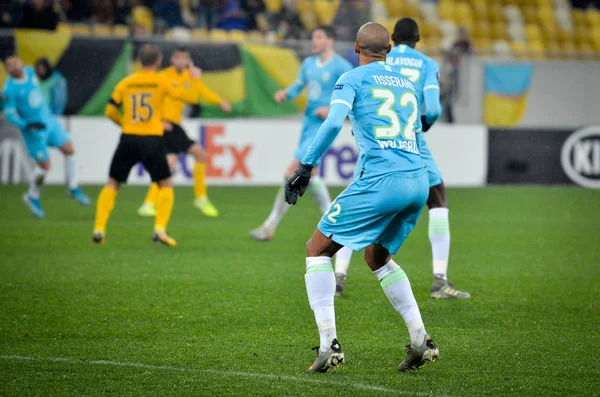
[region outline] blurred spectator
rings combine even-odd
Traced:
[[[196,23],[197,27],[209,29],[215,28],[219,20],[220,9],[222,9],[222,4],[217,0],[199,0],[198,5],[195,10],[197,15]]]
[[[82,22],[87,21],[91,18],[92,12],[91,2],[86,0],[61,0],[60,3],[68,21],[75,22]]]
[[[152,11],[147,7],[140,5],[133,7],[131,14],[132,21],[134,33],[135,36],[142,36],[151,34],[153,30],[153,26],[154,22],[153,20]]]
[[[454,99],[458,97],[459,85],[459,73],[461,61],[464,56],[469,56],[472,52],[472,47],[466,29],[462,27],[459,28],[457,38],[446,55],[444,79],[442,86],[442,105],[444,109],[443,113],[449,123],[454,123],[453,106]]]
[[[163,21],[167,28],[181,27],[186,25],[185,24],[182,17],[182,11],[181,6],[178,0],[156,0],[153,5],[152,10],[155,20],[156,21]]]
[[[127,19],[130,12],[131,12],[131,8],[127,0],[113,0],[114,24],[122,25],[126,25],[128,23]]]
[[[246,28],[249,30],[260,30],[258,24],[257,19],[261,14],[265,12],[266,8],[264,2],[261,0],[242,0],[242,7],[246,13]]]
[[[284,6],[278,15],[274,16],[272,24],[273,26],[277,26],[277,32],[282,39],[299,39],[306,38],[308,35],[299,16],[298,12],[289,6]]]
[[[113,7],[112,0],[93,0],[92,2],[94,13],[92,20],[95,23],[110,25],[114,24],[114,11]]]
[[[243,9],[239,0],[225,0],[222,14],[221,19],[218,24],[218,28],[226,30],[247,30],[246,13]]]
[[[11,0],[0,0],[0,28],[5,28],[14,26],[16,23],[14,16],[15,12],[15,3]]]
[[[32,29],[55,30],[59,21],[59,14],[50,0],[28,0],[25,4],[22,10],[22,15],[23,19],[20,27]]]
[[[600,0],[571,0],[571,3],[574,8],[582,9],[593,8],[600,8]]]
[[[66,109],[67,101],[67,81],[61,73],[52,68],[47,58],[40,58],[35,65],[35,71],[38,78],[41,90],[52,112],[56,115],[62,115]]]
[[[332,24],[335,28],[338,39],[343,40],[354,41],[358,30],[363,24],[370,21],[370,2],[365,0],[342,0],[337,13]]]

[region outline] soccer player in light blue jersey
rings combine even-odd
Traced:
[[[402,317],[408,329],[411,343],[406,347],[407,355],[397,368],[404,373],[436,359],[440,353],[426,331],[407,276],[390,256],[397,252],[415,225],[428,196],[428,181],[427,170],[420,154],[416,135],[420,130],[418,91],[412,82],[398,73],[385,63],[386,55],[390,50],[389,35],[384,26],[369,22],[358,31],[355,48],[361,66],[341,76],[334,87],[329,114],[293,175],[286,183],[285,197],[288,204],[295,204],[309,186],[313,168],[332,143],[340,131],[347,116],[351,121],[356,142],[363,159],[358,177],[336,198],[328,212],[324,214],[306,247],[306,269],[305,280],[309,303],[314,313],[320,336],[320,342],[314,363],[309,367],[309,372],[325,372],[343,362],[344,354],[337,338],[334,305],[336,282],[330,258],[343,246],[359,251],[365,249],[365,259],[394,308]]]
[[[312,32],[312,51],[314,55],[307,58],[303,61],[296,81],[289,88],[277,92],[274,96],[275,101],[279,103],[297,98],[306,87],[308,98],[300,137],[297,148],[294,153],[294,159],[288,169],[288,177],[297,166],[300,160],[304,157],[309,146],[327,115],[329,111],[329,102],[335,83],[342,74],[352,69],[352,65],[345,59],[334,51],[335,33],[332,27],[326,26],[320,26]],[[272,239],[279,224],[290,206],[285,202],[283,188],[278,191],[270,214],[261,226],[250,232],[251,237],[258,241],[268,241]],[[327,212],[331,204],[331,199],[327,188],[321,178],[316,175],[312,179],[310,187],[311,194],[323,213]],[[347,269],[351,259],[352,251],[348,249],[342,249],[336,257],[336,267]]]
[[[28,192],[23,195],[23,199],[35,216],[44,218],[44,213],[40,201],[40,191],[45,177],[50,168],[48,147],[57,147],[65,155],[65,164],[69,195],[82,205],[89,205],[90,200],[78,187],[76,171],[77,167],[74,156],[74,148],[67,133],[56,117],[51,112],[41,92],[38,81],[33,68],[23,66],[21,59],[16,54],[10,54],[4,57],[4,65],[9,76],[3,89],[4,110],[7,120],[19,128],[22,133],[28,154],[36,161],[37,165],[32,173]]]
[[[419,40],[419,29],[417,24],[412,18],[403,18],[397,21],[392,36],[395,46],[387,57],[387,63],[412,81],[419,92],[420,100],[425,106],[420,116],[424,132],[428,131],[441,114],[439,79],[439,67],[436,61],[428,57],[415,49],[416,44]],[[447,274],[450,246],[450,237],[448,201],[441,173],[428,147],[423,132],[416,136],[421,156],[427,168],[429,179],[429,196],[427,203],[429,210],[429,227],[428,232],[432,250],[433,270],[433,285],[430,292],[433,298],[457,299],[465,299],[470,298],[470,294],[455,288],[453,284],[448,281]]]
[[[387,64],[414,83],[420,103],[424,104],[420,116],[424,132],[428,131],[441,114],[439,78],[439,67],[436,61],[428,57],[415,49],[416,44],[419,40],[419,31],[417,23],[412,18],[402,18],[396,23],[392,38],[395,45],[387,56]],[[429,210],[429,235],[432,251],[434,281],[429,294],[434,298],[457,299],[470,298],[470,293],[456,289],[447,279],[447,273],[450,245],[450,235],[448,215],[448,202],[441,173],[428,147],[423,133],[417,133],[417,140],[421,156],[427,168],[430,188],[427,203]],[[345,281],[346,273],[340,274],[336,268],[336,279]],[[343,290],[344,284],[338,283],[338,290]],[[357,166],[357,173],[360,169],[361,157]]]

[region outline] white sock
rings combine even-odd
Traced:
[[[324,352],[329,349],[333,340],[337,337],[336,332],[334,304],[334,298],[336,285],[334,272],[331,263],[331,258],[327,257],[306,257],[306,270],[305,279],[308,298],[310,306],[314,313],[320,336],[320,349]]]
[[[73,155],[65,155],[65,167],[67,182],[69,190],[76,189],[78,187],[77,174],[77,165],[75,159]]]
[[[30,179],[28,194],[31,197],[35,199],[40,199],[40,194],[41,186],[43,185],[45,176],[46,176],[46,171],[39,167],[40,166],[35,166],[35,167],[31,174]]]
[[[285,202],[285,195],[283,187],[279,189],[276,195],[272,210],[270,214],[263,224],[274,232],[280,222],[291,206]]]
[[[331,205],[331,198],[327,187],[321,178],[316,176],[311,179],[309,187],[312,196],[318,205],[322,213],[326,213],[329,209]]]
[[[434,208],[429,210],[429,237],[432,249],[433,267],[433,275],[445,279],[447,278],[447,273],[450,245],[450,232],[448,216],[449,210],[446,208]]]
[[[426,333],[418,306],[412,291],[410,283],[406,274],[392,259],[389,262],[379,269],[373,272],[377,277],[387,297],[392,305],[404,320],[409,332],[411,343],[416,346],[420,346],[424,341]]]
[[[349,266],[351,261],[352,253],[353,255],[353,250],[347,247],[343,247],[336,253],[335,260],[335,273],[338,273],[346,275]]]

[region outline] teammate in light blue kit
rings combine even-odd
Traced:
[[[335,83],[342,74],[352,69],[352,65],[334,51],[335,33],[330,26],[322,26],[315,29],[312,34],[312,50],[314,55],[306,58],[303,62],[296,81],[285,90],[278,91],[273,98],[279,103],[296,98],[306,87],[308,99],[302,130],[297,148],[294,153],[295,158],[288,170],[288,177],[305,155],[308,148],[329,111],[329,103]],[[284,199],[283,189],[280,189],[276,196],[271,213],[261,226],[250,232],[251,237],[258,241],[268,241],[272,239],[278,225],[289,208]],[[311,193],[323,213],[327,211],[332,203],[327,187],[319,177],[315,176],[311,183]],[[336,258],[336,267],[347,269],[351,259],[352,251],[348,249],[342,249]]]
[[[37,164],[31,176],[29,191],[23,195],[23,199],[35,216],[43,218],[44,212],[40,203],[40,189],[50,166],[48,147],[58,147],[65,156],[65,164],[69,193],[77,202],[83,205],[89,205],[90,199],[79,189],[76,174],[76,163],[74,157],[74,148],[67,133],[57,119],[53,116],[44,99],[33,69],[29,67],[24,67],[20,58],[16,55],[10,54],[4,58],[4,65],[9,75],[3,90],[4,111],[8,121],[17,126],[22,132],[27,151]]]
[[[400,73],[411,80],[419,92],[420,101],[424,104],[424,110],[420,116],[423,126],[423,132],[427,131],[441,115],[439,79],[439,67],[436,61],[428,57],[415,49],[416,44],[419,40],[419,29],[417,24],[412,18],[401,18],[396,24],[392,36],[395,46],[387,57],[387,63]],[[471,297],[469,293],[457,289],[447,280],[447,272],[450,247],[450,233],[448,215],[448,202],[442,176],[440,171],[429,149],[423,133],[416,135],[421,156],[427,168],[430,188],[427,204],[429,211],[429,237],[432,249],[433,269],[434,280],[430,293],[433,298],[452,299],[466,299]]]
[[[412,18],[402,18],[397,22],[392,36],[395,46],[387,56],[387,64],[413,82],[418,92],[418,99],[424,106],[421,110],[420,117],[423,127],[423,132],[427,131],[441,115],[439,76],[439,67],[436,61],[414,49],[419,39],[419,32],[417,23]],[[447,273],[450,244],[450,234],[448,216],[448,204],[444,185],[441,173],[429,149],[423,133],[418,133],[417,140],[421,156],[427,168],[430,189],[427,204],[429,208],[429,237],[432,249],[434,282],[429,294],[434,298],[459,299],[470,298],[470,293],[456,289],[447,279]],[[345,280],[346,274],[340,274],[336,268],[336,280]],[[360,165],[364,159],[360,158],[357,164],[355,175],[360,172]],[[343,291],[344,283],[338,283],[337,288],[339,292]]]
[[[336,198],[330,209],[322,218],[306,247],[306,272],[305,279],[308,297],[320,334],[320,343],[314,363],[309,368],[309,372],[325,372],[343,362],[344,356],[336,334],[334,300],[336,285],[330,258],[343,246],[358,250],[365,249],[365,260],[380,282],[385,294],[407,325],[411,342],[407,347],[407,355],[397,368],[403,372],[417,368],[437,358],[440,352],[427,334],[407,276],[390,256],[397,252],[415,225],[428,194],[428,182],[427,171],[419,153],[416,136],[420,129],[418,92],[413,83],[385,64],[386,55],[390,50],[389,35],[384,26],[369,22],[358,31],[355,49],[361,66],[343,75],[334,86],[329,114],[300,164],[286,184],[285,194],[288,204],[295,204],[299,196],[303,195],[309,185],[313,168],[338,135],[347,116],[351,121],[356,142],[363,159],[359,176]]]

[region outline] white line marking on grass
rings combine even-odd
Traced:
[[[346,387],[352,388],[360,390],[418,396],[432,396],[432,393],[420,392],[415,392],[359,383],[332,381],[317,379],[303,378],[290,375],[281,375],[235,371],[208,369],[201,369],[181,367],[130,362],[120,362],[105,360],[95,360],[89,361],[70,358],[50,357],[34,357],[14,355],[0,355],[0,359],[19,361],[52,362],[60,362],[72,364],[98,365],[148,369],[168,371],[211,374],[238,377],[270,379],[275,380],[285,380],[290,382],[320,384],[327,386]]]

